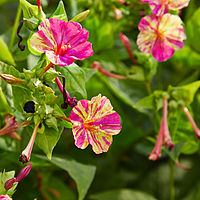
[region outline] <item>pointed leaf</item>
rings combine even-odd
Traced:
[[[68,20],[64,5],[62,0],[59,2],[59,3],[57,8],[53,14],[50,18],[57,18],[63,20],[67,22]]]

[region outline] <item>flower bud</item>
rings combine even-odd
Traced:
[[[125,34],[121,33],[120,34],[120,39],[122,44],[126,50],[129,55],[129,56],[132,61],[134,65],[138,65],[133,55],[131,44],[128,38]]]
[[[32,163],[29,164],[21,170],[17,177],[16,178],[16,182],[19,182],[27,176],[29,175],[27,174],[29,174],[32,167]]]
[[[6,182],[4,186],[5,189],[8,190],[12,188],[14,183],[16,182],[16,178],[14,177],[12,178],[7,181]]]
[[[85,10],[87,11],[81,12],[81,13],[77,15],[71,20],[70,21],[76,22],[80,22],[84,20],[87,16],[89,14],[90,10]]]
[[[6,82],[11,84],[18,83],[23,83],[23,80],[21,80],[11,75],[7,74],[0,74],[0,78],[1,76]]]
[[[120,20],[122,18],[122,14],[121,10],[115,7],[113,10],[114,10],[114,16],[116,20]]]

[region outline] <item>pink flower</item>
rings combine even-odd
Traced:
[[[12,198],[7,195],[1,195],[0,198],[0,200],[12,200]]]
[[[149,15],[142,18],[140,22],[138,27],[139,27],[140,32],[137,39],[137,43],[138,47],[142,52],[146,54],[151,54],[152,52],[152,56],[158,61],[165,61],[171,58],[173,55],[175,51],[180,49],[184,47],[183,40],[185,39],[184,30],[182,24],[183,23],[180,18],[179,16],[169,14],[165,14],[164,16],[158,17],[154,15]]]
[[[188,6],[190,0],[140,0],[144,2],[149,2],[150,8],[151,8],[153,13],[158,16],[162,16],[164,14],[168,12],[168,10],[179,10],[183,8]]]
[[[168,98],[164,97],[163,102],[163,114],[160,126],[160,128],[156,143],[155,147],[154,148],[149,156],[149,160],[156,160],[161,157],[161,153],[162,143],[164,143],[164,146],[171,150],[174,148],[174,145],[171,139],[171,138],[168,126],[167,119],[167,106],[168,104],[167,99]]]
[[[50,62],[56,65],[63,66],[67,66],[73,63],[75,59],[78,60],[82,60],[87,58],[93,54],[92,45],[91,43],[87,41],[89,36],[89,32],[84,28],[83,29],[79,23],[68,21],[70,22],[66,22],[62,20],[54,18],[50,18],[49,20],[47,19],[41,23],[38,29],[40,30],[33,34],[30,40],[30,44],[32,48],[41,53],[45,53]]]
[[[73,125],[72,131],[74,136],[75,141],[75,145],[79,148],[84,149],[91,143],[93,151],[97,154],[104,152],[107,152],[112,142],[112,136],[117,134],[121,131],[120,119],[119,115],[114,111],[112,106],[109,100],[104,96],[99,95],[96,97],[92,97],[91,101],[87,100],[83,100],[79,101],[77,105],[72,110],[69,117]]]

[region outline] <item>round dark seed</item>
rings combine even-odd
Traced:
[[[24,111],[28,113],[35,113],[35,103],[33,101],[29,101],[25,103],[24,107]]]

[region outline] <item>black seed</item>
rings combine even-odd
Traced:
[[[24,111],[28,113],[35,113],[35,103],[33,101],[29,101],[25,103],[24,107]]]

